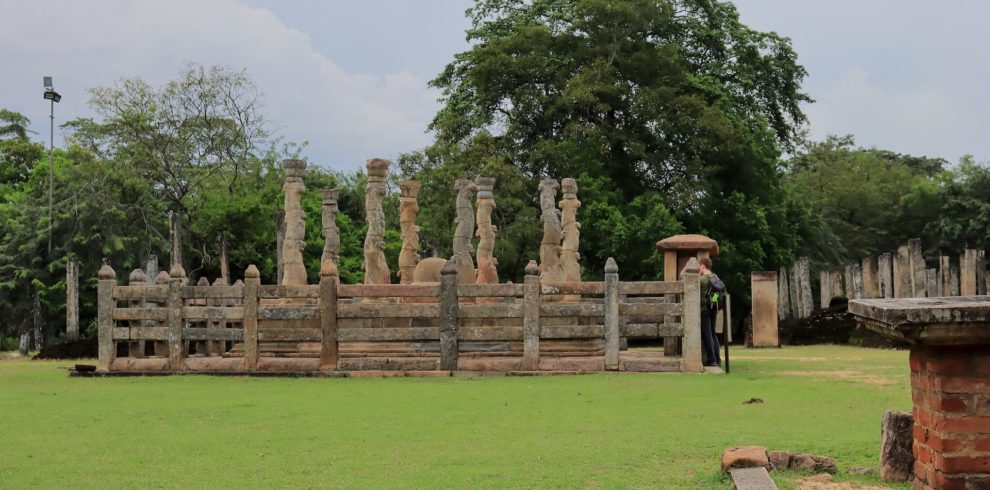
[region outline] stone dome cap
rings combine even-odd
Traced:
[[[718,242],[706,236],[697,234],[686,234],[684,235],[675,235],[664,239],[657,242],[656,246],[658,251],[702,250],[708,250],[711,257],[719,254]]]

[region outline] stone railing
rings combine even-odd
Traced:
[[[115,272],[106,264],[99,272],[99,370],[103,372],[325,372],[379,370],[430,371],[701,371],[699,291],[696,260],[688,264],[678,282],[620,282],[615,262],[609,258],[603,282],[541,282],[535,261],[527,266],[524,284],[457,284],[456,264],[449,260],[442,271],[440,283],[340,285],[334,262],[324,262],[319,285],[261,285],[257,268],[249,266],[242,285],[189,286],[181,266],[159,275],[155,285],[145,284],[143,276],[132,285],[118,285]],[[661,352],[620,352],[621,338],[683,338],[683,357],[664,356]]]

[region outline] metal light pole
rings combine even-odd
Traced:
[[[49,162],[49,201],[48,212],[49,216],[48,227],[48,257],[51,258],[52,244],[53,214],[53,161],[54,139],[54,103],[60,102],[61,96],[53,89],[52,76],[45,76],[43,79],[45,90],[43,98],[50,101],[51,108],[50,117],[50,139]]]

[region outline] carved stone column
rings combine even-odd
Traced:
[[[284,272],[281,284],[286,285],[307,285],[306,269],[303,260],[303,251],[305,247],[305,215],[301,208],[301,198],[305,188],[303,178],[307,164],[304,160],[286,159],[282,163],[285,174],[283,189],[285,196],[284,205],[286,230],[282,251]]]
[[[386,194],[385,179],[388,169],[389,161],[375,158],[367,161],[366,166],[368,173],[368,182],[366,186],[365,206],[368,229],[364,244],[365,264],[364,262],[365,284],[391,284],[390,272],[385,259],[384,248],[385,217],[382,205],[382,200]]]
[[[402,246],[399,256],[399,273],[400,283],[405,284],[413,283],[415,268],[419,261],[419,228],[415,223],[419,209],[417,198],[421,183],[411,180],[404,180],[399,182],[401,194],[400,201],[400,226]]]
[[[577,198],[576,194],[578,189],[576,180],[572,178],[564,178],[562,182],[563,199],[558,203],[561,210],[562,232],[563,237],[560,255],[561,268],[563,273],[563,281],[576,282],[581,281],[581,272],[579,264],[579,249],[580,223],[576,221],[577,209],[581,207],[581,203]]]
[[[478,229],[476,234],[479,238],[477,254],[477,262],[478,270],[476,284],[498,284],[497,262],[493,255],[497,229],[492,223],[491,216],[496,206],[492,190],[497,179],[486,177],[478,177],[474,180],[478,189],[476,205],[477,221]]]
[[[321,259],[321,263],[330,259],[336,266],[339,262],[340,235],[335,218],[338,208],[337,200],[339,195],[340,188],[325,188],[322,192],[322,229],[325,243]]]
[[[559,282],[563,280],[563,271],[561,265],[561,254],[562,228],[559,211],[555,205],[556,195],[560,184],[554,179],[543,179],[539,185],[541,212],[541,219],[544,224],[544,234],[540,249],[540,276],[542,282]]]
[[[456,217],[455,221],[456,227],[453,242],[453,258],[457,268],[458,284],[471,284],[475,282],[475,270],[474,261],[471,254],[473,250],[471,242],[475,229],[475,222],[471,198],[478,188],[472,181],[465,179],[458,179],[454,186],[457,191],[456,204]]]

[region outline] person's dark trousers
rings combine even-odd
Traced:
[[[703,363],[706,365],[721,365],[719,342],[714,330],[713,321],[713,315],[710,309],[703,307],[701,309],[701,329],[702,345]]]

